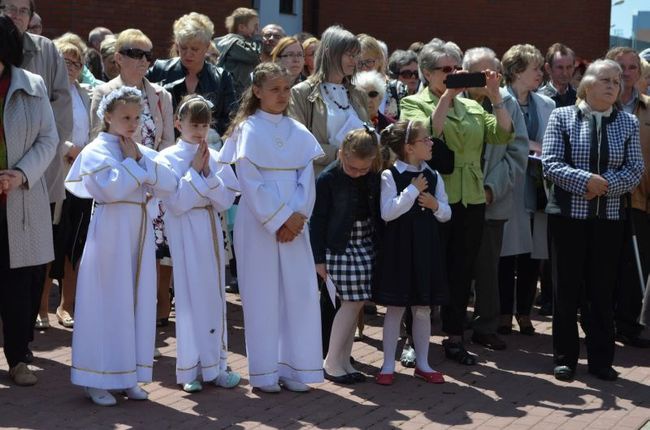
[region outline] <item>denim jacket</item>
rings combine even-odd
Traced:
[[[337,159],[327,167],[319,176],[316,183],[316,201],[309,224],[312,249],[316,264],[325,263],[326,249],[335,254],[340,254],[344,253],[348,243],[354,222],[355,209],[357,205],[357,197],[353,190],[352,178],[346,175]],[[380,174],[371,172],[364,176],[367,183],[370,217],[373,223],[376,238],[382,225],[379,209],[380,185]]]

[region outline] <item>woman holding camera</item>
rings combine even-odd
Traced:
[[[480,242],[484,220],[485,205],[490,203],[490,194],[484,191],[481,164],[481,153],[484,144],[506,144],[513,139],[511,118],[503,103],[499,89],[500,75],[494,71],[485,71],[487,92],[495,113],[489,115],[477,102],[458,96],[465,88],[447,88],[446,79],[461,69],[462,53],[456,43],[434,40],[423,48],[419,56],[420,73],[429,85],[415,95],[401,99],[401,118],[422,121],[433,137],[442,138],[454,155],[454,164],[452,172],[443,175],[452,211],[451,221],[442,226],[443,244],[446,248],[446,266],[450,292],[450,303],[442,308],[443,330],[449,337],[442,343],[447,357],[465,365],[474,365],[477,359],[466,350],[463,344],[464,323],[474,265]]]

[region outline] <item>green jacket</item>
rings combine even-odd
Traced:
[[[485,198],[483,174],[481,167],[481,156],[484,142],[491,144],[507,144],[513,140],[514,133],[505,131],[497,125],[496,117],[486,112],[477,102],[465,98],[457,97],[449,111],[443,129],[443,138],[447,145],[454,153],[454,171],[448,175],[442,175],[450,204],[461,202],[465,207],[469,204],[485,204]],[[431,116],[440,99],[431,93],[427,87],[418,93],[404,98],[400,102],[400,119],[416,120],[422,122],[432,135]]]

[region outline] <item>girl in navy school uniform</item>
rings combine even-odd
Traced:
[[[394,379],[395,355],[402,315],[406,307],[410,305],[413,315],[413,337],[417,360],[414,376],[431,383],[444,383],[444,376],[430,367],[428,363],[429,340],[431,335],[430,306],[446,304],[449,294],[443,262],[443,253],[439,231],[439,223],[447,221],[452,217],[442,177],[425,162],[432,157],[433,143],[422,123],[415,121],[399,121],[383,130],[381,134],[381,145],[389,147],[397,156],[395,163],[381,173],[381,195],[380,200],[381,216],[385,223],[380,243],[372,294],[374,302],[387,307],[384,323],[383,338],[384,363],[376,379],[377,384],[391,385]]]

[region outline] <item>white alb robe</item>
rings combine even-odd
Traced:
[[[184,384],[198,379],[200,374],[204,381],[212,381],[227,368],[227,341],[224,239],[218,214],[232,205],[240,189],[232,167],[216,161],[218,152],[210,149],[210,175],[205,177],[190,166],[199,146],[180,140],[177,144],[162,151],[155,160],[166,165],[173,171],[179,182],[177,191],[162,199],[165,210],[165,228],[174,265],[174,280],[176,323],[177,361],[176,369],[177,383]]]
[[[305,383],[323,382],[319,296],[314,261],[307,228],[290,243],[278,243],[275,233],[294,212],[310,217],[315,201],[315,180],[312,160],[324,154],[314,137],[303,125],[288,117],[270,114],[259,110],[249,117],[226,142],[218,157],[221,162],[234,163],[242,193],[234,227],[234,241],[239,285],[243,308],[250,383],[254,387],[276,384],[281,376]]]
[[[94,198],[96,205],[90,223],[86,243],[80,263],[77,283],[75,317],[72,347],[72,382],[77,385],[105,389],[121,389],[135,386],[139,382],[150,382],[152,375],[156,311],[156,279],[155,248],[151,214],[156,214],[158,209],[146,210],[147,193],[161,196],[176,190],[177,182],[172,172],[166,167],[154,162],[155,151],[139,145],[142,157],[139,162],[123,157],[117,136],[101,132],[98,137],[84,148],[73,164],[66,179],[66,188],[80,198]]]

